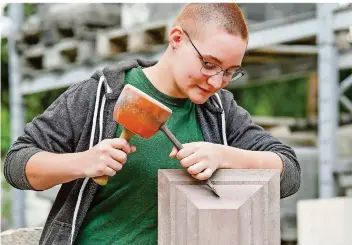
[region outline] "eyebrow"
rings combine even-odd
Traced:
[[[212,59],[221,65],[223,64],[219,59],[211,55],[202,55],[205,57]],[[226,69],[234,68],[238,68],[242,66],[239,65],[233,65],[235,66],[231,66],[228,68]]]
[[[221,65],[223,64],[219,59],[211,55],[203,55],[206,57],[210,58],[214,60]]]

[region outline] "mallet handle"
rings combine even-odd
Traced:
[[[129,130],[125,128],[123,128],[121,134],[119,138],[126,139],[128,142],[135,134],[133,133]],[[98,184],[102,186],[105,186],[107,184],[109,176],[105,176],[107,175],[103,176],[95,177],[92,179]]]

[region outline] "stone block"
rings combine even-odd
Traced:
[[[157,21],[159,22],[150,23],[141,26],[137,29],[131,31],[128,36],[128,51],[132,52],[145,51],[150,50],[153,46],[158,45],[164,44],[167,40],[169,28],[168,22],[164,21]]]
[[[47,46],[52,46],[57,43],[59,42],[60,38],[62,38],[62,35],[60,35],[60,31],[57,29],[53,27],[47,26],[43,26],[43,27],[40,31],[40,38],[43,44]]]
[[[133,28],[126,29],[124,28],[117,28],[106,30],[102,30],[97,32],[96,39],[96,53],[98,57],[103,58],[109,58],[117,55],[121,53],[131,52],[132,53],[144,51],[153,52],[154,48],[166,44],[170,27],[170,23],[166,21],[158,21],[150,23],[144,23],[143,25]]]
[[[27,66],[22,66],[21,69],[21,76],[22,74],[23,78],[28,79],[32,79],[40,74],[41,71],[39,70],[37,70]]]
[[[121,3],[107,3],[103,4],[99,3],[63,3],[65,4],[59,3],[61,4],[41,4],[39,7],[39,14],[42,20],[51,25],[64,26],[68,26],[69,23],[79,24],[83,24],[95,26],[113,26],[120,25],[121,19]]]
[[[31,47],[24,51],[23,56],[24,59],[23,64],[24,65],[36,70],[40,70],[43,69],[43,58],[46,51],[45,47],[43,45],[39,44],[37,45],[31,46]]]
[[[352,209],[352,197],[341,197],[341,198],[306,200],[299,201],[297,209],[298,229],[298,245],[351,245]]]
[[[43,58],[43,66],[48,69],[52,70],[53,69],[57,69],[63,66],[66,62],[65,63],[65,58],[61,55],[60,51],[56,48],[50,48],[45,54]]]
[[[341,187],[345,188],[349,188],[352,187],[352,174],[343,174],[339,176],[339,182],[341,186]]]
[[[337,144],[338,142],[338,148],[337,148],[339,156],[344,157],[351,157],[352,155],[352,150],[351,152],[352,146],[352,125],[344,125],[339,128],[338,131],[337,135],[338,139]]]
[[[78,64],[88,63],[94,60],[95,54],[94,46],[93,42],[89,41],[79,41],[77,48],[77,55],[76,60]]]
[[[30,45],[34,45],[39,43],[40,39],[40,21],[39,16],[35,15],[33,15],[28,18],[28,20],[21,26],[20,33],[21,31],[22,40],[25,44]]]
[[[215,245],[238,244],[245,245],[250,244],[271,245],[280,244],[280,190],[279,183],[280,179],[279,172],[275,170],[219,170],[213,175],[212,180],[220,197],[214,195],[203,182],[194,179],[184,170],[159,170],[158,189],[158,245],[191,245],[200,244]]]
[[[60,42],[51,48],[45,53],[43,61],[43,67],[47,69],[57,69],[64,68],[68,64],[74,63],[77,64],[81,64],[86,62],[94,56],[93,51],[94,53],[93,45],[88,41],[82,41],[74,39],[62,39]]]
[[[350,157],[346,158],[340,158],[337,164],[335,165],[334,166],[334,173],[339,174],[352,174],[352,158],[348,158]]]
[[[113,56],[119,53],[122,53],[127,51],[128,41],[128,34],[126,30],[121,29],[117,28],[119,29],[115,29],[107,31],[102,31],[97,33],[96,42],[96,55],[101,58],[108,58]]]
[[[125,3],[122,5],[121,18],[121,26],[127,29],[142,25],[152,22],[159,21],[166,21],[170,20],[173,21],[179,12],[186,3]]]
[[[42,21],[40,37],[41,41],[46,45],[50,46],[57,43],[64,38],[74,38],[84,40],[94,40],[97,31],[106,29],[110,27],[119,27],[121,22],[121,3],[109,3],[103,4],[99,3],[95,4],[89,3],[73,3],[71,4],[41,4],[39,7],[39,11]]]
[[[346,188],[345,193],[346,196],[348,197],[352,197],[352,187],[348,188]]]
[[[24,228],[13,230],[9,230],[5,231],[0,234],[1,242],[2,245],[38,245],[39,241],[42,231],[42,227],[38,227],[34,228]]]

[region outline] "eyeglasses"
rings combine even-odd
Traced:
[[[225,70],[219,66],[213,63],[207,61],[201,54],[195,46],[190,38],[188,33],[184,30],[184,32],[187,36],[190,41],[190,42],[201,58],[202,60],[202,67],[200,70],[201,73],[207,76],[214,76],[220,73],[221,72],[223,72],[223,81],[228,82],[233,82],[237,80],[243,76],[245,74],[243,70],[240,66],[234,67],[229,68]]]

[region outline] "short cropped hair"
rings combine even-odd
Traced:
[[[180,26],[193,36],[196,36],[201,33],[202,28],[206,28],[208,24],[214,23],[216,25],[221,28],[229,34],[234,35],[239,35],[243,40],[248,41],[248,27],[242,12],[238,5],[234,3],[190,3],[185,6],[178,15],[174,23],[174,26]]]

